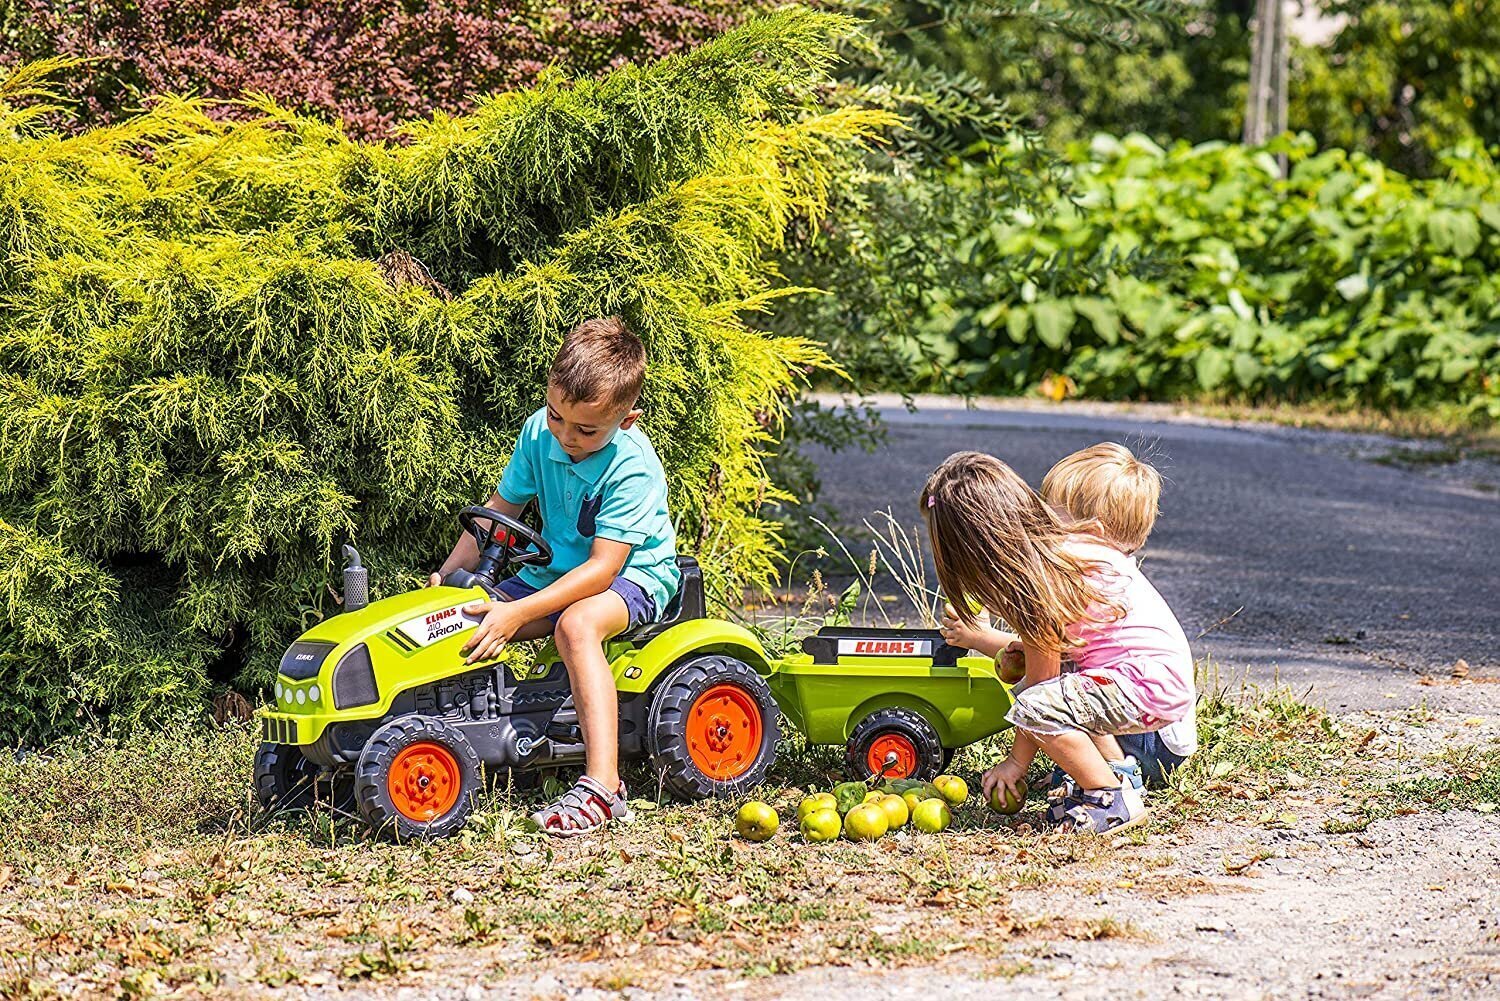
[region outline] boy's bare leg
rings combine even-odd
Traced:
[[[607,790],[612,791],[619,787],[618,760],[618,697],[614,679],[603,651],[603,642],[628,627],[628,610],[623,599],[612,590],[572,604],[562,615],[554,632],[554,639],[567,670],[585,746],[586,760],[585,772]]]

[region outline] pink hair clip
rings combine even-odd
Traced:
[[[934,495],[930,495],[927,499],[927,508],[932,509],[936,504],[936,499]]]

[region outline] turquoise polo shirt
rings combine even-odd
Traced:
[[[518,506],[537,499],[543,523],[541,534],[554,551],[550,565],[523,567],[518,574],[524,582],[540,590],[588,560],[594,538],[603,538],[632,546],[621,576],[635,583],[654,600],[659,616],[677,589],[681,577],[676,565],[675,530],[667,509],[667,484],[662,464],[647,437],[634,427],[618,431],[607,445],[580,461],[572,461],[547,426],[545,406],[526,420],[496,491],[503,499]]]

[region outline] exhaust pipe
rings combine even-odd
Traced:
[[[342,547],[346,564],[343,570],[343,611],[353,611],[365,607],[369,602],[369,578],[368,571],[362,564],[357,550],[350,544]]]

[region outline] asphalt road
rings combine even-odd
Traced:
[[[1165,477],[1160,521],[1144,553],[1146,572],[1176,611],[1199,658],[1210,657],[1222,683],[1288,683],[1335,709],[1387,709],[1424,700],[1436,708],[1500,709],[1500,495],[1494,491],[1494,470],[1393,466],[1373,459],[1410,444],[1380,437],[1181,418],[1164,408],[1060,407],[1002,404],[972,410],[953,400],[927,400],[913,414],[893,401],[882,409],[888,437],[877,453],[813,451],[823,479],[822,499],[846,527],[888,507],[905,523],[916,523],[915,500],[929,470],[954,450],[977,449],[1003,458],[1036,486],[1055,459],[1099,440],[1118,440],[1151,459]],[[1468,664],[1467,680],[1452,677],[1459,660]]]

